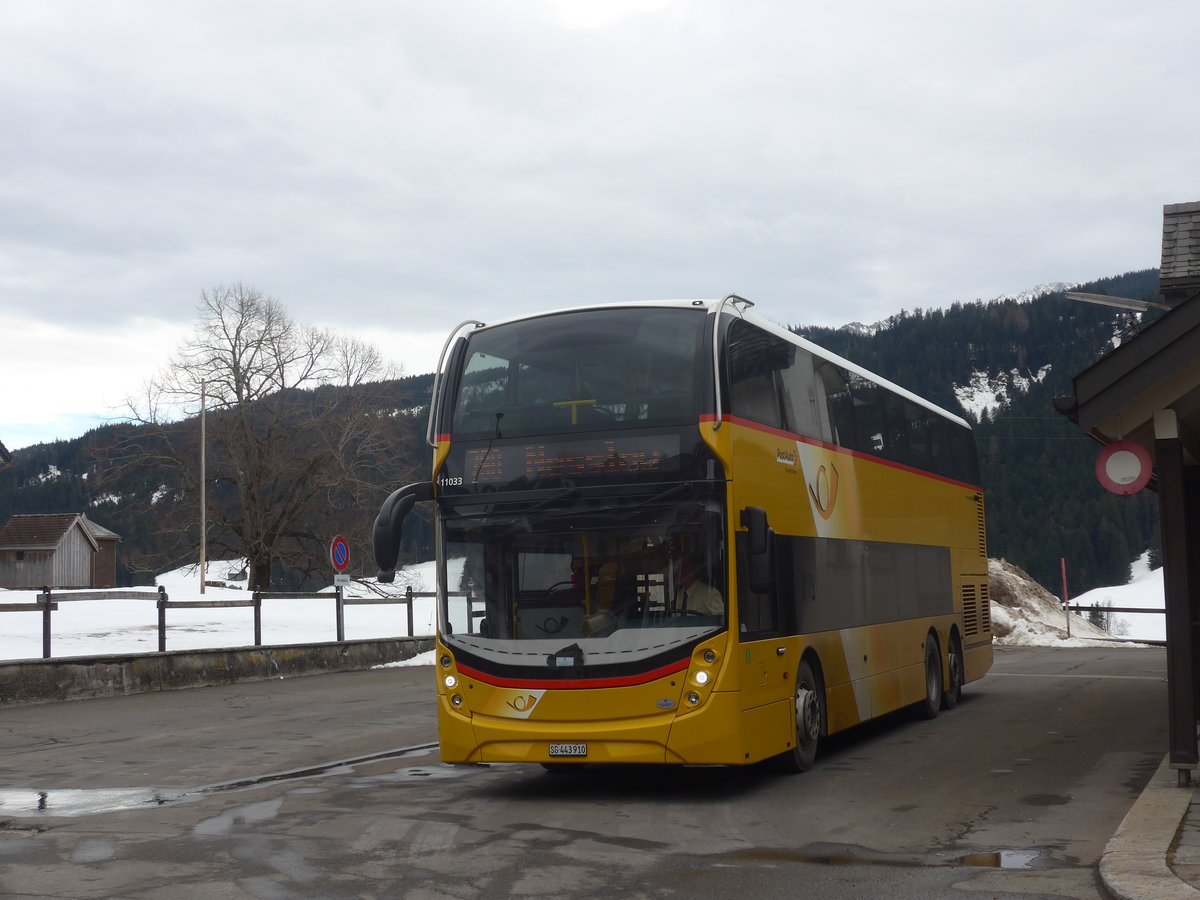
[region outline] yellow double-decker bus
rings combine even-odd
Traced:
[[[375,525],[375,551],[382,581],[394,576],[404,516],[419,499],[435,501],[438,574],[437,695],[441,757],[448,762],[747,764],[772,759],[790,771],[810,768],[822,737],[908,705],[930,717],[956,704],[964,684],[984,676],[992,659],[983,499],[972,432],[964,420],[754,315],[743,297],[570,309],[490,324],[464,322],[448,338],[436,374],[428,437],[435,450],[432,481],[403,487],[385,501]]]

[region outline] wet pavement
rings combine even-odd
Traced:
[[[1000,654],[994,674],[970,689],[961,706],[933,722],[885,721],[827,747],[813,772],[788,780],[751,769],[659,769],[553,774],[522,766],[446,766],[437,761],[429,668],[346,674],[0,711],[0,894],[8,898],[166,897],[551,897],[794,896],[800,878],[812,897],[1104,898],[1200,897],[1200,808],[1152,750],[1164,746],[1153,725],[1160,693],[1157,655],[1106,657],[1048,651]]]

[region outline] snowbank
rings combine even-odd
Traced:
[[[997,645],[1075,647],[1104,646],[1130,646],[1126,644],[1114,644],[1110,635],[1077,614],[1070,614],[1071,637],[1067,638],[1067,624],[1061,601],[1031,578],[1020,568],[1002,559],[990,559],[989,564],[993,639]]]

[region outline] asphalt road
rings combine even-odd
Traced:
[[[593,768],[563,775],[523,766],[444,766],[437,759],[431,669],[404,668],[0,710],[0,895],[13,898],[258,898],[689,897],[1102,898],[1095,865],[1109,838],[1166,751],[1165,656],[1160,649],[999,649],[991,675],[969,686],[959,707],[928,723],[899,714],[828,742],[813,771],[794,777],[754,769]]]

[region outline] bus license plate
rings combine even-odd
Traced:
[[[554,757],[587,757],[587,743],[551,743],[549,746],[549,756]]]

